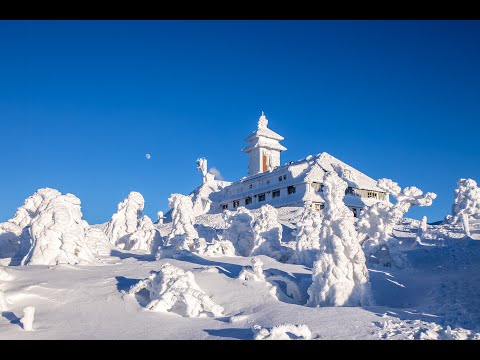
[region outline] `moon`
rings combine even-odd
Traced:
[[[147,153],[145,156],[146,159],[149,160],[151,159],[151,155]]]

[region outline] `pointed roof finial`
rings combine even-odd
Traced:
[[[268,121],[263,111],[259,119],[258,124],[258,129],[260,129],[267,128],[268,124]]]

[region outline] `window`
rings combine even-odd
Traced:
[[[223,210],[229,209],[228,208],[228,204],[223,204],[221,205]]]
[[[250,184],[249,187],[251,190],[253,188],[253,184]]]
[[[239,205],[239,201],[237,200],[235,201],[233,201],[233,208],[237,208]]]
[[[313,189],[314,189],[315,192],[319,192],[321,188],[321,184],[318,182],[312,182],[312,184],[311,184]]]
[[[352,209],[354,216],[355,217],[357,217],[357,209],[353,208]]]
[[[285,175],[283,175],[283,180],[286,180],[287,176]]]
[[[369,198],[373,198],[377,199],[378,196],[376,192],[372,191],[368,191],[367,193],[367,197]]]
[[[245,197],[245,205],[250,205],[252,203],[252,199],[251,197],[247,197],[246,199]]]
[[[258,201],[260,202],[265,201],[266,197],[266,194],[264,193],[260,194],[258,196]]]
[[[293,194],[297,191],[296,190],[295,186],[288,186],[287,189],[288,194],[291,195],[289,194]]]
[[[353,188],[352,187],[348,187],[345,191],[345,195],[355,195],[355,192]]]
[[[276,189],[278,190],[273,190],[272,193],[272,198],[280,197],[280,189]]]
[[[321,207],[322,206],[318,203],[314,203],[314,208],[316,211],[320,211]]]
[[[282,176],[280,176],[279,179],[280,183],[283,179]]]

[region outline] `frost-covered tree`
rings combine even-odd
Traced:
[[[150,301],[146,308],[152,311],[163,312],[175,311],[185,317],[222,316],[224,311],[222,307],[214,303],[210,297],[199,287],[195,280],[193,273],[167,263],[161,265],[159,272],[151,271],[150,276],[133,286],[128,293],[130,295],[136,294],[145,288],[148,292]]]
[[[315,261],[320,247],[320,233],[321,219],[320,212],[314,209],[310,205],[306,205],[303,210],[300,220],[297,222],[296,235],[296,245],[294,254],[291,260],[291,262],[305,265],[311,267]]]
[[[174,251],[178,251],[185,250],[197,253],[203,253],[206,249],[206,244],[205,239],[199,237],[197,230],[194,227],[194,223],[195,219],[191,197],[180,194],[172,194],[169,199],[169,206],[172,210],[172,230],[167,239],[166,246],[172,247]]]
[[[477,185],[476,181],[472,179],[465,179],[463,178],[458,180],[457,187],[454,192],[454,203],[452,207],[452,214],[446,218],[447,221],[453,224],[461,223],[467,236],[470,236],[469,225],[469,218],[476,219],[480,219],[480,189]]]
[[[344,204],[343,199],[348,185],[334,172],[327,172],[324,178],[324,196],[325,204],[322,214],[320,237],[320,250],[316,261],[313,266],[312,283],[308,290],[309,297],[308,306],[359,306],[368,305],[372,302],[368,273],[364,253],[358,241],[358,236],[352,211]]]
[[[18,208],[13,218],[4,223],[0,223],[0,257],[13,257],[19,250],[18,248],[23,238],[28,240],[29,236],[28,231],[32,221],[38,214],[39,209],[45,207],[50,201],[52,199],[62,195],[59,191],[49,188],[43,188],[38,190],[31,196],[27,198],[22,206]],[[29,246],[27,245],[27,251]]]
[[[37,216],[32,220],[29,232],[30,238],[30,247],[23,257],[20,263],[22,265],[45,265],[68,264],[83,264],[94,263],[95,259],[92,253],[86,244],[85,240],[84,225],[82,221],[81,204],[80,200],[75,196],[71,194],[61,195],[50,200],[46,205],[39,208]]]
[[[252,227],[254,238],[253,248],[251,252],[251,256],[264,255],[276,258],[280,257],[282,233],[283,231],[282,225],[278,221],[278,211],[272,206],[267,204],[261,207],[259,216],[255,220]]]
[[[92,253],[96,255],[102,256],[106,256],[110,255],[113,247],[106,235],[101,229],[96,228],[89,226],[85,220],[84,222],[85,242]]]
[[[116,246],[128,250],[135,250],[152,251],[152,247],[159,239],[160,235],[153,225],[151,219],[147,216],[142,214],[145,202],[143,196],[137,192],[131,192],[126,199],[118,204],[116,213],[112,217],[111,221],[107,225],[105,232],[111,243]]]
[[[7,302],[5,294],[3,290],[0,290],[0,312],[3,312],[8,310],[8,302]]]
[[[24,331],[33,331],[33,326],[35,310],[35,307],[32,306],[28,306],[23,309],[24,316],[21,319],[22,326]]]
[[[407,211],[414,206],[430,206],[437,195],[431,192],[425,194],[419,189],[413,186],[407,187],[402,190],[397,183],[389,179],[380,179],[377,183],[378,187],[387,193],[393,196],[396,202],[394,204],[382,202],[378,202],[371,206],[364,209],[361,213],[357,226],[363,248],[369,261],[386,266],[404,267],[406,264],[406,259],[405,254],[401,252],[399,247],[401,243],[393,234],[394,228],[402,219]]]
[[[231,241],[235,248],[237,255],[244,256],[250,256],[253,250],[255,241],[253,231],[254,216],[249,210],[243,207],[239,207],[237,211],[224,211],[223,216],[226,224],[226,228],[223,235],[223,238]]]

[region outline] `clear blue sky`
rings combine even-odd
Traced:
[[[480,178],[480,21],[81,21],[0,21],[0,222],[10,218],[27,197],[40,187],[51,187],[77,195],[82,201],[83,217],[92,224],[109,220],[118,203],[131,191],[140,191],[146,199],[146,213],[154,218],[157,210],[168,210],[167,197],[174,192],[187,194],[202,181],[195,164],[196,157],[204,156],[229,180],[235,180],[247,174],[247,156],[239,151],[244,146],[243,139],[255,129],[261,110],[266,112],[271,128],[285,137],[282,162],[304,158],[308,155],[326,151],[374,178],[391,177],[403,187],[413,185],[439,194],[432,207],[412,210],[410,216],[428,215],[429,221],[440,220],[450,212],[456,180],[462,177]]]

